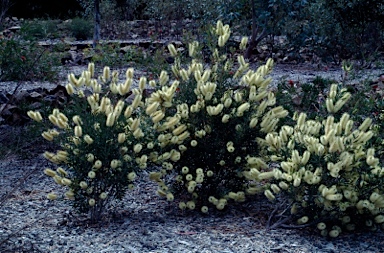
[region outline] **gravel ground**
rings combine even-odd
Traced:
[[[4,195],[0,207],[0,252],[108,252],[112,253],[125,252],[146,252],[150,253],[187,252],[254,253],[280,252],[289,253],[341,252],[345,253],[356,252],[375,253],[384,252],[384,234],[380,232],[345,234],[334,240],[324,239],[312,230],[286,229],[266,229],[266,220],[273,207],[263,197],[241,205],[230,206],[225,212],[214,211],[207,216],[196,212],[180,212],[173,203],[168,203],[154,194],[156,186],[144,180],[139,181],[136,188],[125,197],[121,205],[117,206],[98,224],[90,225],[83,216],[73,213],[70,206],[62,201],[48,201],[45,195],[56,188],[52,180],[42,173],[43,168],[49,164],[39,156],[26,160],[21,160],[16,157],[9,157],[0,162],[0,187]],[[13,187],[17,186],[20,179],[26,177],[25,181],[12,192]]]

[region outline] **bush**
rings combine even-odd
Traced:
[[[0,39],[0,81],[14,81],[37,80],[45,80],[52,81],[57,79],[58,71],[56,67],[60,65],[59,55],[50,55],[49,49],[45,49],[37,44],[35,41],[24,41],[12,39]]]
[[[383,175],[384,171],[375,155],[375,149],[368,146],[373,133],[370,129],[372,120],[368,117],[358,127],[347,112],[338,117],[338,112],[350,98],[351,94],[344,89],[338,90],[337,85],[333,84],[326,100],[326,107],[329,115],[324,121],[309,120],[304,112],[295,117],[296,126],[285,126],[277,133],[269,133],[263,142],[271,153],[271,160],[280,163],[279,167],[272,171],[274,179],[264,194],[271,200],[275,199],[275,195],[282,191],[287,193],[292,202],[291,213],[299,224],[317,225],[323,236],[337,237],[343,229],[350,231],[364,227],[374,230],[378,228],[384,221],[383,209],[384,205]],[[257,180],[257,175],[253,178]]]
[[[111,75],[109,67],[105,67],[102,76],[97,79],[93,77],[94,65],[90,64],[88,70],[83,72],[78,79],[73,74],[69,74],[69,83],[66,87],[68,93],[72,95],[73,101],[65,108],[65,114],[56,109],[44,120],[38,111],[31,111],[27,114],[33,119],[44,124],[48,129],[41,134],[46,140],[58,143],[62,148],[55,153],[45,152],[44,157],[54,164],[62,165],[55,170],[48,168],[43,172],[52,178],[58,185],[63,186],[68,190],[63,197],[70,200],[74,208],[80,212],[90,213],[91,222],[98,220],[103,212],[116,200],[120,200],[128,190],[134,187],[133,182],[136,176],[137,171],[146,167],[148,157],[144,151],[148,150],[144,143],[148,137],[147,132],[151,130],[150,126],[145,125],[145,120],[141,118],[142,97],[143,88],[130,91],[130,87],[133,82],[133,69],[127,69],[126,82],[117,86],[118,74],[115,70]],[[123,100],[132,92],[135,96],[132,103],[127,103]],[[57,199],[56,193],[49,193],[48,199]],[[49,122],[54,126],[49,128]]]
[[[44,20],[42,21],[34,21],[24,22],[21,28],[20,32],[22,37],[28,40],[45,39],[52,39],[60,37],[58,32],[57,21],[51,20]]]
[[[143,50],[136,46],[127,46],[122,49],[119,43],[112,43],[104,44],[100,43],[94,48],[90,47],[83,50],[84,58],[91,59],[91,62],[105,66],[112,66],[112,65],[116,68],[123,68],[127,66],[127,65],[136,64],[140,65],[141,64],[148,66],[149,64],[148,60],[144,60],[144,55],[142,51]],[[155,55],[152,59],[156,59]]]
[[[249,181],[244,175],[251,168],[264,169],[268,167],[260,156],[260,147],[258,143],[258,138],[263,138],[266,134],[275,130],[279,120],[287,115],[287,111],[281,107],[275,107],[275,96],[267,90],[272,78],[266,78],[272,69],[273,61],[269,60],[256,71],[249,70],[249,65],[242,56],[238,57],[239,68],[232,73],[232,59],[227,59],[225,43],[228,39],[230,34],[229,26],[218,22],[216,29],[216,41],[218,48],[214,49],[211,64],[205,66],[195,57],[198,46],[198,42],[189,43],[189,55],[193,58],[187,66],[183,67],[180,62],[180,54],[171,43],[168,48],[175,61],[172,67],[173,76],[171,78],[165,70],[161,72],[158,84],[152,82],[157,88],[147,100],[146,112],[154,122],[154,128],[159,133],[156,143],[160,146],[162,154],[152,160],[162,165],[161,171],[153,171],[150,175],[151,180],[155,181],[159,184],[158,194],[170,200],[177,199],[180,208],[199,209],[203,212],[207,212],[210,205],[222,210],[231,199],[240,202],[245,200],[245,194],[254,194],[260,191],[262,187],[255,182]],[[246,40],[242,39],[241,48],[245,48]]]
[[[85,19],[79,18],[75,18],[68,24],[68,28],[72,36],[76,38],[78,40],[86,40],[92,38],[93,34],[93,26],[91,22]]]

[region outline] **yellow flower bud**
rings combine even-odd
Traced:
[[[62,176],[67,176],[68,174],[62,167],[58,167],[56,171]]]
[[[150,115],[155,112],[160,104],[158,102],[154,102],[149,105],[148,106],[146,109],[146,114],[149,115]]]
[[[130,128],[131,130],[133,132],[138,128],[140,124],[140,120],[139,118],[136,118],[132,121],[131,126]]]
[[[128,177],[128,180],[133,181],[136,177],[137,176],[135,172],[130,172],[127,177]]]
[[[270,190],[266,190],[265,189],[264,194],[268,199],[272,201],[273,199],[274,201],[275,197],[271,191]]]
[[[241,114],[245,111],[249,110],[250,106],[251,105],[247,102],[244,103],[237,108],[237,113],[240,114]]]
[[[126,134],[124,133],[119,133],[118,136],[118,143],[120,143],[120,144],[125,142],[126,138]]]
[[[183,124],[179,126],[172,131],[173,135],[177,136],[181,134],[181,133],[187,129],[187,126],[184,124]]]
[[[280,182],[279,183],[279,187],[282,189],[287,190],[289,187],[290,186],[286,183],[282,181]]]
[[[89,206],[93,207],[96,203],[95,199],[91,198],[91,200],[90,198],[88,202]]]
[[[89,186],[88,185],[85,181],[81,181],[79,184],[80,188],[85,189]]]
[[[42,137],[48,141],[53,141],[53,137],[54,139],[53,135],[49,132],[43,132],[42,135]]]
[[[94,160],[94,155],[90,153],[89,152],[86,156],[88,162],[93,162]]]
[[[93,139],[88,135],[84,135],[84,140],[88,145],[89,143],[89,145],[93,143]]]
[[[144,136],[144,134],[142,130],[140,129],[142,128],[138,128],[133,132],[133,136],[137,139],[138,139]]]
[[[326,199],[332,201],[338,201],[342,200],[343,196],[342,194],[329,194],[325,196]]]
[[[183,167],[182,168],[182,172],[183,174],[187,174],[189,172],[189,168],[185,166]]]
[[[177,116],[169,118],[167,122],[165,123],[168,128],[172,128],[174,126],[178,123],[179,123],[180,119],[180,117],[175,117]]]
[[[186,180],[189,181],[191,181],[193,178],[192,174],[187,174],[186,176]]]
[[[134,147],[134,151],[135,153],[139,153],[142,149],[142,144],[136,144]]]
[[[58,120],[57,117],[52,114],[48,116],[48,118],[52,124],[57,125]]]
[[[384,215],[377,215],[374,219],[375,223],[381,224],[379,223],[384,223]]]
[[[299,225],[307,223],[309,220],[308,216],[303,216],[303,217],[297,220],[297,222]]]
[[[121,162],[119,160],[115,159],[113,159],[110,163],[110,167],[113,169],[116,169],[119,165],[120,167]]]
[[[233,146],[229,146],[228,145],[227,150],[229,153],[233,153],[235,149]]]
[[[370,196],[369,200],[372,202],[376,202],[380,197],[380,194],[376,193],[378,192],[373,192]]]
[[[232,99],[230,98],[226,98],[224,102],[224,107],[229,108],[230,107],[232,103]]]
[[[174,45],[172,44],[168,44],[168,49],[172,57],[176,57],[177,55],[177,51]]]
[[[237,58],[238,62],[240,65],[241,66],[245,66],[246,64],[245,60],[243,55],[239,55]]]
[[[165,114],[161,111],[157,111],[155,112],[152,114],[151,115],[152,121],[155,125],[157,123],[165,117]]]
[[[88,177],[91,179],[95,178],[96,177],[96,173],[93,171],[89,171],[88,173]]]
[[[68,191],[64,193],[66,194],[64,194],[65,196],[66,197],[71,200],[74,200],[74,192],[71,190]]]
[[[60,161],[64,161],[64,163],[67,159],[68,155],[67,151],[59,150],[58,152],[57,150],[56,159]]]
[[[240,102],[242,102],[243,97],[241,92],[236,92],[234,97],[235,101],[239,103]]]
[[[109,113],[107,117],[106,124],[106,126],[111,127],[114,125],[115,119],[116,118],[114,113]]]
[[[101,193],[100,193],[99,197],[101,200],[105,200],[107,197],[108,196],[107,193],[103,192]]]
[[[62,185],[62,177],[61,177],[57,175],[53,177],[53,178],[55,182],[56,183],[60,185]]]
[[[240,50],[245,50],[247,46],[248,41],[248,37],[243,37],[241,41],[240,46],[239,45]]]
[[[206,206],[202,206],[201,208],[201,212],[204,213],[208,213],[209,208]]]
[[[189,209],[191,210],[195,209],[195,202],[193,201],[188,201],[186,204]]]
[[[335,238],[339,236],[340,232],[339,230],[333,230],[329,231],[329,236],[333,238]]]
[[[198,143],[196,140],[192,140],[191,143],[190,143],[192,147],[196,147]]]
[[[68,94],[71,95],[75,92],[74,88],[71,83],[68,83],[65,87]]]
[[[293,186],[296,187],[300,186],[301,182],[301,178],[297,177],[295,178],[294,179]]]
[[[271,184],[270,188],[271,188],[274,193],[277,194],[280,192],[280,188],[275,184]]]
[[[44,170],[44,174],[49,175],[47,176],[53,177],[57,176],[56,172],[48,168],[47,168]]]
[[[226,114],[224,114],[222,118],[222,123],[228,123],[229,119],[230,119],[230,115]]]
[[[93,168],[97,170],[101,168],[102,166],[102,162],[100,160],[96,160],[93,166]]]
[[[252,118],[249,124],[249,127],[252,128],[256,127],[256,126],[258,122],[258,118]]]
[[[326,224],[322,222],[321,222],[317,224],[317,228],[320,230],[322,230],[326,229]]]
[[[223,36],[219,36],[218,39],[218,45],[219,47],[223,47],[225,44],[225,38]]]
[[[47,198],[50,200],[56,200],[57,199],[57,195],[54,193],[49,193],[48,195],[47,193]]]
[[[179,208],[182,210],[186,209],[187,205],[183,202],[180,202],[179,204]]]

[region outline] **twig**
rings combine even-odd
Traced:
[[[288,200],[284,200],[281,204],[277,205],[269,216],[268,219],[266,226],[267,230],[274,229],[280,226],[281,226],[287,221],[291,219],[291,217],[289,216],[284,217],[283,214],[289,209],[290,205],[287,205],[287,207],[277,215],[275,215],[281,207],[282,207],[286,204]],[[277,221],[272,225],[271,225],[273,217],[280,217],[278,221]],[[284,218],[281,218],[282,217]]]

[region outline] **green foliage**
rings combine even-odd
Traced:
[[[316,53],[324,58],[329,57],[336,62],[341,62],[341,59],[347,59],[352,58],[364,61],[369,61],[370,56],[375,57],[376,52],[382,45],[382,22],[379,21],[383,19],[383,1],[362,1],[326,0],[317,0],[312,3],[309,8],[312,15],[310,20],[316,20],[311,30],[313,37],[312,41]]]
[[[315,118],[318,120],[322,120],[326,115],[326,110],[322,103],[324,99],[325,95],[325,91],[329,88],[330,84],[335,83],[331,80],[327,80],[320,77],[316,77],[312,82],[308,83],[301,83],[290,80],[285,81],[278,84],[276,94],[276,100],[286,108],[292,116],[296,111],[297,113],[304,112],[307,114],[309,118]],[[293,124],[293,122],[288,122],[285,124]],[[288,118],[283,120],[289,120]]]
[[[100,43],[94,48],[90,47],[83,50],[85,60],[86,59],[90,59],[90,61],[101,65],[108,66],[113,66],[116,68],[124,68],[128,65],[140,66],[145,66],[150,72],[154,72],[159,71],[159,69],[165,68],[165,59],[161,49],[156,50],[153,56],[147,56],[142,48],[135,46],[126,46],[122,48],[119,43],[110,43],[106,44]]]
[[[120,52],[120,47],[118,43],[115,43],[111,44],[97,44],[96,48],[94,48],[90,47],[83,50],[84,56],[84,58],[92,59],[90,61],[104,66],[111,66],[120,67],[124,64],[123,59]],[[129,51],[128,56],[129,57],[130,56]]]
[[[118,72],[114,71],[111,75],[109,68],[105,67],[102,76],[97,79],[94,78],[94,65],[90,64],[88,70],[83,72],[78,79],[71,73],[68,78],[69,82],[66,87],[68,93],[72,95],[73,100],[64,110],[65,114],[56,108],[45,120],[38,111],[29,111],[28,116],[44,125],[48,129],[41,134],[47,140],[59,144],[61,149],[54,153],[46,151],[43,156],[54,164],[62,165],[55,170],[45,169],[45,174],[51,177],[58,185],[63,186],[68,190],[63,197],[70,200],[73,207],[80,212],[90,213],[91,221],[97,221],[101,215],[115,200],[120,200],[128,190],[134,187],[133,183],[137,171],[146,167],[148,156],[143,152],[148,150],[144,144],[150,127],[145,125],[146,121],[140,119],[142,93],[144,89],[133,89],[130,93],[130,87],[133,82],[133,69],[128,69],[125,83],[118,85]],[[132,92],[135,96],[132,103],[127,103],[123,100]],[[53,200],[57,198],[56,193],[49,193],[48,198]]]
[[[229,26],[224,26],[219,21],[215,30],[217,48],[213,49],[212,61],[208,65],[204,65],[195,56],[199,54],[199,43],[195,41],[189,44],[189,54],[192,59],[185,67],[180,62],[180,55],[172,44],[168,46],[171,54],[176,59],[172,69],[173,77],[168,76],[167,72],[163,71],[160,76],[156,91],[148,98],[146,113],[150,116],[159,135],[157,139],[158,143],[162,149],[160,155],[154,160],[162,166],[162,170],[150,173],[150,178],[159,184],[158,194],[170,200],[177,199],[181,209],[187,208],[192,209],[199,208],[202,212],[206,213],[211,204],[221,211],[231,199],[240,202],[245,201],[245,194],[256,194],[262,187],[255,182],[250,182],[244,174],[247,174],[250,168],[266,169],[267,165],[259,156],[260,149],[257,139],[275,130],[278,120],[288,114],[282,107],[275,107],[275,97],[267,88],[272,79],[264,77],[271,72],[273,62],[269,60],[266,65],[260,66],[257,71],[249,70],[249,65],[241,55],[238,59],[239,67],[236,71],[232,72],[232,60],[227,58],[225,42],[229,39]],[[242,49],[245,43],[241,44]]]
[[[57,24],[58,22],[54,20],[44,20],[40,21],[39,20],[35,20],[31,21],[25,21],[21,27],[20,33],[22,37],[28,40],[47,39],[51,39],[58,38],[59,36]]]
[[[85,19],[77,17],[77,18],[72,19],[70,23],[68,24],[68,28],[72,36],[79,40],[84,40],[92,38],[93,32],[93,26],[91,22]]]
[[[56,67],[60,65],[59,55],[50,55],[49,50],[44,48],[34,41],[24,41],[13,39],[0,39],[0,81],[14,81],[37,80],[45,80],[52,81],[56,79],[58,71]]]
[[[279,162],[280,167],[273,170],[274,178],[265,194],[272,201],[280,191],[286,192],[292,202],[291,215],[296,218],[298,224],[316,225],[324,236],[337,237],[343,229],[350,231],[364,227],[374,230],[380,227],[384,219],[383,213],[384,201],[383,177],[384,171],[375,155],[375,149],[369,147],[369,142],[374,133],[370,129],[372,120],[368,117],[358,127],[347,112],[338,117],[338,112],[349,99],[351,95],[344,89],[337,91],[337,85],[332,85],[326,101],[326,106],[329,116],[322,121],[307,119],[306,113],[301,113],[294,118],[297,123],[293,126],[285,126],[277,133],[268,134],[264,142],[271,154],[271,160]]]

